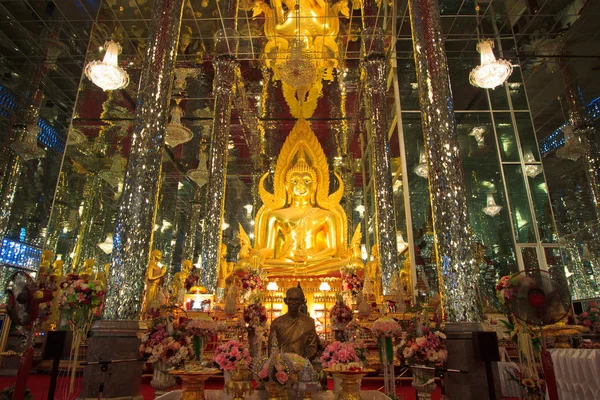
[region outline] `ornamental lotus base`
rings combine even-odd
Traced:
[[[334,377],[334,379],[338,377],[341,381],[341,391],[337,395],[337,400],[361,400],[360,390],[361,380],[368,372],[372,372],[372,370],[366,370],[361,372],[357,371],[347,372],[331,371]]]
[[[265,382],[264,385],[265,390],[268,394],[268,400],[283,400],[287,399],[287,391],[285,387],[276,382]]]
[[[413,378],[412,386],[417,392],[417,399],[431,399],[431,392],[435,390],[437,386],[435,382],[435,370],[431,368],[411,367],[410,368]]]

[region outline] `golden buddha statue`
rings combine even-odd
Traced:
[[[166,267],[161,265],[162,253],[160,250],[153,250],[150,256],[150,260],[147,267],[146,282],[146,311],[148,308],[148,304],[156,298],[163,285],[164,277],[166,271]]]
[[[344,189],[341,177],[334,173],[340,184],[336,192],[329,194],[329,170],[324,152],[306,120],[300,119],[296,124],[285,142],[279,155],[273,179],[274,193],[269,193],[263,185],[269,173],[264,174],[259,183],[259,192],[264,204],[257,213],[255,224],[255,248],[251,257],[238,263],[265,270],[270,277],[296,277],[309,276],[313,277],[340,276],[340,268],[350,264],[345,234],[346,230],[346,216],[339,203]]]
[[[371,254],[372,260],[368,262],[366,266],[368,278],[372,281],[374,295],[378,302],[381,295],[381,262],[379,258],[379,254],[378,245],[374,244],[371,250]]]
[[[186,294],[186,290],[185,285],[186,281],[189,276],[193,266],[192,260],[184,260],[181,267],[181,271],[176,273],[173,278],[173,288],[172,297],[175,302],[179,304],[182,304],[184,300],[184,295]]]
[[[94,268],[95,263],[94,259],[86,259],[81,269],[81,272],[78,273],[81,279],[85,279],[87,280],[92,279],[93,276],[94,278],[93,266]]]
[[[271,351],[274,341],[276,340],[279,351],[285,353],[295,353],[311,361],[317,355],[317,337],[314,319],[300,312],[300,307],[305,301],[303,290],[297,287],[291,287],[286,293],[284,301],[288,308],[287,313],[273,320],[271,324],[268,342],[268,350]]]

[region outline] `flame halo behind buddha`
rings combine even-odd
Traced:
[[[264,185],[269,173],[264,173],[259,182],[259,194],[264,204],[257,212],[255,223],[255,244],[250,263],[242,259],[239,264],[260,267],[268,273],[269,277],[340,277],[340,268],[350,264],[346,234],[347,218],[339,202],[345,189],[339,174],[333,172],[340,185],[334,193],[329,194],[330,180],[326,156],[318,140],[307,121],[300,119],[295,125],[285,142],[279,154],[273,178],[273,193],[269,192]]]

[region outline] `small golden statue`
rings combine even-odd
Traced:
[[[107,281],[109,273],[110,264],[106,263],[103,270],[98,271],[95,276],[95,279],[101,281],[104,286],[106,289],[107,285]]]
[[[149,303],[157,297],[164,283],[164,276],[166,272],[166,267],[161,265],[162,253],[160,250],[153,250],[150,256],[150,260],[147,267],[146,284],[146,310],[148,310]]]
[[[38,276],[44,274],[49,274],[51,271],[50,265],[53,257],[53,251],[49,250],[43,250],[42,255],[40,263],[38,272]]]
[[[52,276],[53,275],[57,277],[62,277],[63,275],[63,273],[64,261],[60,259],[56,259],[53,264],[52,272]]]
[[[193,266],[192,260],[184,260],[181,267],[181,271],[176,273],[173,278],[173,290],[172,297],[177,304],[182,304],[184,300],[184,295],[186,294],[186,290],[185,285],[186,281],[189,276]]]
[[[81,279],[89,280],[90,279],[94,276],[93,268],[95,264],[95,263],[94,259],[86,259],[81,269],[81,272],[77,275],[79,275]]]
[[[372,260],[368,262],[366,266],[367,274],[368,278],[372,281],[373,289],[377,301],[379,301],[381,294],[381,262],[379,258],[379,254],[378,245],[374,244],[371,250],[371,254]]]
[[[233,271],[233,262],[228,262],[226,258],[227,254],[227,247],[223,242],[220,248],[219,273],[218,272],[217,287],[220,288],[226,288],[226,281],[228,277],[230,277]]]
[[[264,204],[257,213],[255,227],[255,249],[248,261],[255,268],[261,268],[267,272],[270,277],[295,277],[308,276],[315,277],[340,277],[340,268],[350,264],[347,248],[346,235],[346,216],[339,202],[343,193],[344,187],[341,178],[334,173],[339,183],[337,191],[329,195],[329,171],[326,157],[321,146],[306,120],[299,119],[285,142],[277,160],[274,177],[274,193],[268,192],[263,184],[269,173],[264,174],[259,183],[259,192]]]

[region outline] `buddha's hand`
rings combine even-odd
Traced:
[[[250,257],[249,262],[249,266],[254,270],[259,269],[263,266],[264,258],[261,254],[257,252]]]

